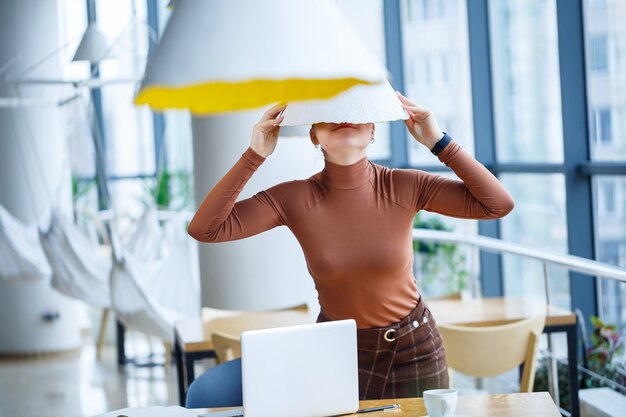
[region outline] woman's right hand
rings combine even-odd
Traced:
[[[287,104],[277,104],[265,112],[258,123],[254,125],[251,144],[250,146],[256,153],[265,158],[272,154],[276,146],[278,138],[278,134],[280,129],[279,123],[284,119],[284,116],[276,117],[286,108]]]

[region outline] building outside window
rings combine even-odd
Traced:
[[[400,10],[404,82],[405,95],[414,100],[417,104],[434,112],[441,129],[449,134],[470,154],[474,154],[474,140],[471,104],[472,98],[471,89],[466,0],[430,1],[402,0],[400,4]],[[425,170],[433,170],[442,175],[458,179],[454,173],[449,171],[422,145],[409,136],[406,145],[407,158],[409,166]],[[478,224],[476,220],[457,219],[425,211],[420,213],[420,220],[433,223],[438,221],[451,231],[472,235],[478,234]],[[469,273],[470,289],[479,292],[476,281],[480,268],[477,249],[461,245],[459,252],[464,258],[462,269]],[[416,271],[416,275],[420,275],[420,271]]]
[[[593,36],[590,40],[591,56],[590,65],[590,69],[594,72],[604,72],[608,71],[609,67],[609,59],[608,36],[604,34]]]
[[[491,0],[489,4],[489,13],[497,160],[502,162],[545,163],[559,163],[563,161],[563,145],[556,18],[556,2],[552,0],[511,1]],[[565,183],[563,174],[527,173],[508,173],[499,175],[516,202],[515,210],[501,220],[501,235],[503,239],[561,253],[568,253],[565,199]],[[531,295],[546,300],[543,266],[539,261],[508,255],[503,257],[504,279],[504,293],[508,295]],[[552,303],[568,308],[570,304],[568,271],[554,268],[549,271],[550,298]]]
[[[626,18],[626,1],[609,1],[585,0],[584,15],[587,64],[587,82],[588,108],[590,123],[590,139],[591,161],[626,164],[626,81],[626,28],[623,23]],[[592,180],[594,199],[594,226],[596,245],[596,259],[626,268],[626,175],[593,175]],[[600,312],[607,322],[626,327],[626,284],[600,279],[599,283],[600,303]]]

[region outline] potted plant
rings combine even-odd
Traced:
[[[458,251],[457,244],[453,243],[425,242],[414,239],[413,243],[414,255],[414,272],[419,290],[427,296],[438,296],[461,292],[468,288],[469,272],[464,268],[466,257]],[[418,212],[414,218],[413,227],[433,230],[452,231],[443,222],[436,218],[423,219]]]
[[[156,180],[151,178],[146,182],[146,186],[147,192],[159,209],[182,210],[188,208],[193,207],[193,186],[191,173],[182,171],[171,172],[165,168],[157,177]],[[150,204],[147,200],[144,204]]]
[[[618,331],[616,325],[603,322],[599,317],[591,316],[591,321],[593,328],[593,332],[591,336],[591,345],[586,352],[588,365],[589,370],[610,380],[617,384],[612,384],[602,379],[591,376],[584,376],[584,388],[601,387],[617,388],[618,384],[622,386],[626,386],[626,364],[620,355],[623,351],[624,344],[622,338],[623,330]]]
[[[606,323],[594,315],[590,317],[593,330],[591,337],[591,344],[589,345],[586,340],[582,340],[584,347],[589,346],[583,350],[585,356],[582,360],[582,365],[597,376],[590,375],[578,372],[578,381],[581,389],[590,388],[608,387],[625,394],[624,386],[626,385],[626,364],[620,356],[623,350],[622,331],[618,331],[615,325]],[[560,403],[563,408],[570,409],[570,394],[567,363],[563,361],[557,361],[557,372]],[[534,391],[548,391],[549,358],[544,357],[539,360],[537,367],[534,386]]]

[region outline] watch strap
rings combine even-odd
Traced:
[[[431,154],[437,155],[441,152],[442,152],[445,147],[449,144],[452,139],[446,132],[443,132],[444,136],[437,142],[431,150]]]

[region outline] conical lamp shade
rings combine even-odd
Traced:
[[[78,61],[89,61],[93,66],[102,60],[111,56],[108,56],[110,46],[106,38],[99,30],[95,24],[89,24],[89,25],[84,33],[72,60],[73,62]]]
[[[257,108],[274,102],[327,98],[358,84],[380,82],[382,78],[380,68],[351,30],[331,0],[177,0],[160,43],[146,69],[146,73],[135,100],[135,104],[148,104],[155,109],[187,108],[198,115]]]
[[[372,123],[399,120],[405,120],[409,118],[408,113],[403,109],[402,104],[388,81],[386,80],[376,84],[358,85],[329,99],[323,100],[311,100],[288,103],[281,126],[309,125],[320,122],[333,123]]]

